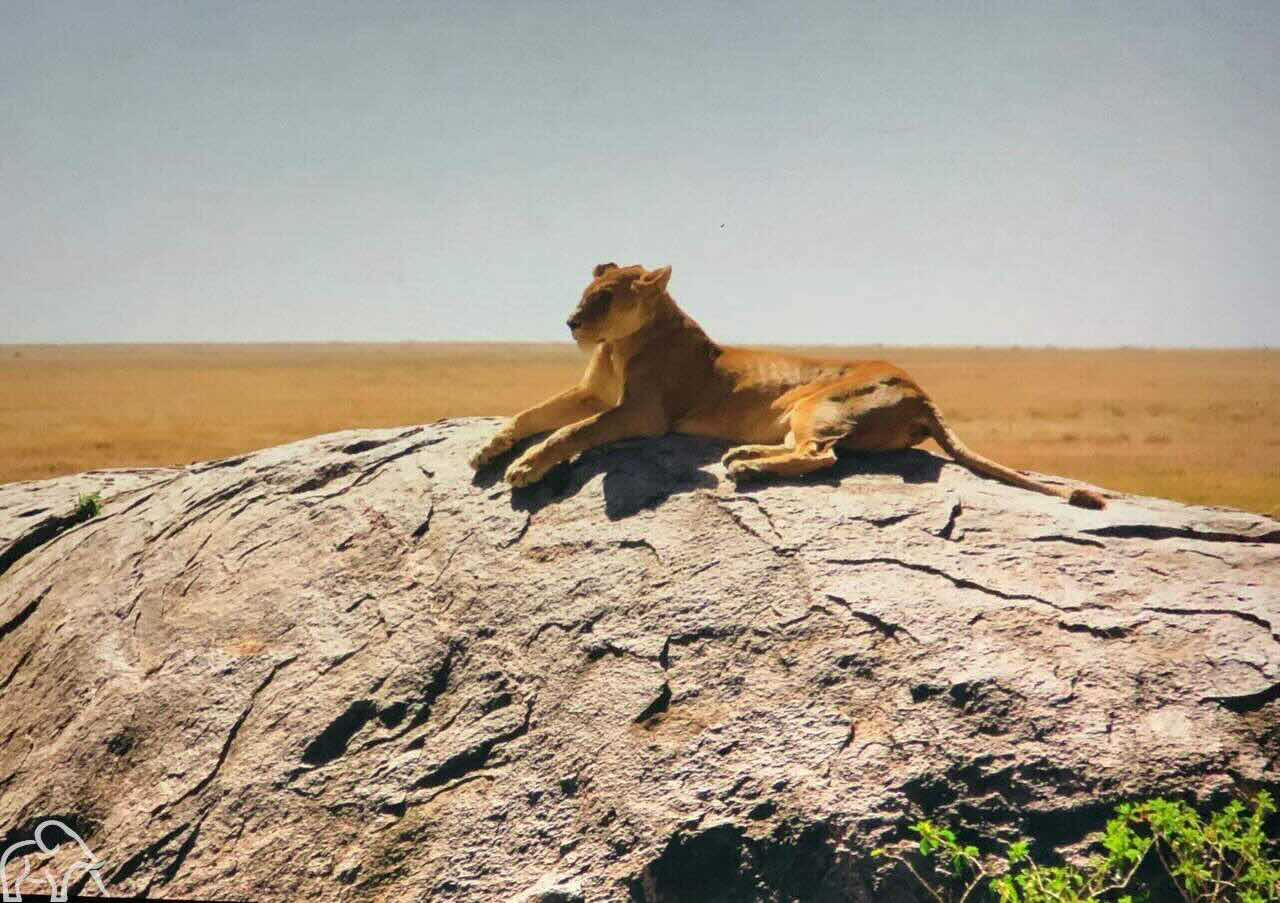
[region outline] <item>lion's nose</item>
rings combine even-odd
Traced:
[[[577,318],[570,318],[567,322],[568,327],[573,330],[577,329],[581,325],[581,321]]]

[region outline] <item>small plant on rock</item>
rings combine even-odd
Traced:
[[[982,857],[976,845],[962,844],[951,829],[924,819],[910,828],[918,838],[902,851],[877,850],[875,855],[891,857],[902,863],[938,903],[963,903],[972,899],[1002,903],[1140,903],[1155,900],[1152,888],[1136,880],[1140,866],[1153,855],[1184,903],[1272,903],[1280,900],[1280,858],[1276,858],[1277,841],[1266,836],[1266,821],[1277,809],[1266,791],[1255,796],[1251,810],[1236,800],[1204,819],[1187,803],[1157,799],[1117,807],[1100,840],[1103,851],[1081,865],[1042,866],[1032,859],[1028,841],[1018,840],[1007,847],[1004,857]],[[923,868],[911,861],[914,855]]]
[[[99,492],[79,494],[76,508],[72,516],[72,523],[81,523],[99,515],[102,508],[102,502]]]

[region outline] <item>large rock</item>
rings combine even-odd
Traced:
[[[473,419],[410,429],[335,434],[188,469],[103,473],[0,488],[0,817],[12,841],[49,815],[69,819],[104,863],[109,891],[234,899],[606,900],[897,899],[915,891],[868,852],[926,812],[1004,839],[1026,831],[1053,845],[1079,843],[1121,799],[1162,793],[1208,801],[1280,781],[1280,523],[1244,513],[1127,497],[1096,513],[982,479],[921,451],[844,462],[827,477],[736,491],[716,461],[722,447],[681,437],[617,444],[552,473],[542,486],[513,493],[490,472],[473,478],[465,460],[495,424]],[[100,516],[76,525],[66,520],[80,492],[98,489],[107,503]]]

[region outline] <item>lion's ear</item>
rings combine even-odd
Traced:
[[[665,291],[673,269],[669,266],[665,266],[658,269],[647,272],[635,280],[635,287],[647,291],[652,291],[656,293],[661,293]]]
[[[617,269],[618,265],[613,262],[597,264],[593,270],[593,277],[598,278],[611,269]]]

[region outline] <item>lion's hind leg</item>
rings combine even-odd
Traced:
[[[835,446],[861,451],[885,451],[909,448],[929,435],[920,425],[921,398],[915,386],[893,373],[870,380],[860,376],[825,386],[797,402],[790,415],[791,448],[776,454],[736,460],[728,466],[728,475],[736,481],[774,474],[781,476],[797,476],[832,467],[837,461]]]
[[[842,411],[832,410],[839,406],[824,393],[798,403],[791,415],[791,431],[785,446],[746,446],[745,449],[761,449],[763,453],[735,459],[727,467],[728,476],[736,482],[763,477],[770,474],[787,477],[797,476],[832,467],[837,461],[834,446],[847,434],[849,421]],[[737,448],[728,454],[733,455]]]
[[[730,465],[727,471],[729,477],[736,482],[758,478],[770,474],[787,477],[799,476],[832,467],[838,459],[831,447],[835,442],[823,446],[819,446],[815,443],[809,443],[810,448],[798,448],[781,455],[738,461]]]
[[[788,433],[784,443],[779,445],[761,444],[750,444],[738,446],[728,450],[721,458],[721,464],[727,468],[735,461],[746,460],[782,455],[791,451],[794,447],[795,441],[794,434]]]

